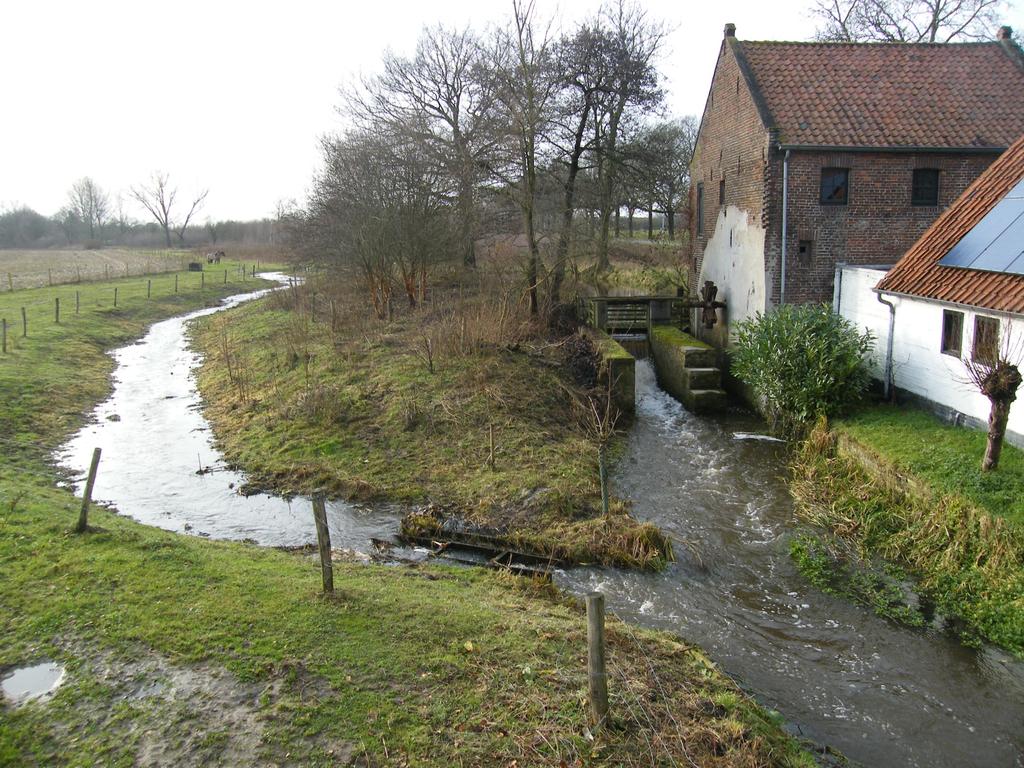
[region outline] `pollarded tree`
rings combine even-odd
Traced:
[[[976,339],[974,351],[971,358],[964,361],[967,372],[967,378],[990,402],[986,449],[982,462],[982,471],[995,470],[998,466],[1007,426],[1010,408],[1022,383],[1022,374],[1013,359],[1020,359],[1021,345],[1012,344],[1013,335],[1008,328],[1001,345],[998,338]]]
[[[882,42],[937,43],[991,39],[1001,13],[1006,7],[1004,0],[817,0],[811,12],[822,22],[816,34],[817,40],[839,42]]]

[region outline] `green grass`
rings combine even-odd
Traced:
[[[117,309],[100,305],[59,327],[41,327],[0,363],[4,449],[0,481],[0,671],[50,658],[66,666],[67,680],[50,701],[0,710],[0,765],[137,765],[160,759],[164,764],[401,765],[505,764],[642,766],[679,763],[683,749],[703,766],[812,765],[811,758],[780,730],[778,718],[754,705],[697,649],[662,634],[631,630],[611,619],[608,632],[613,720],[593,741],[586,737],[585,620],[579,608],[541,588],[506,577],[469,569],[360,566],[338,562],[335,567],[336,598],[319,595],[318,567],[308,558],[267,549],[181,536],[135,523],[102,508],[92,510],[90,533],[72,534],[80,501],[54,484],[46,453],[67,438],[109,386],[110,348],[141,335],[149,322],[200,306],[231,287],[149,299],[135,295]],[[14,293],[14,305],[45,294]]]
[[[540,354],[525,342],[515,348],[483,343],[468,351],[452,350],[455,340],[434,328],[439,319],[426,309],[371,328],[340,328],[333,333],[325,312],[317,323],[272,297],[200,322],[194,335],[197,345],[207,353],[198,379],[208,415],[227,459],[243,467],[256,485],[290,493],[322,489],[347,499],[432,503],[473,524],[491,529],[513,546],[579,562],[600,562],[657,567],[670,555],[671,545],[652,525],[637,523],[619,501],[609,517],[601,517],[597,448],[579,425],[558,359]],[[432,374],[422,356],[423,334],[433,334],[436,363]],[[489,463],[490,428],[495,434],[495,467]],[[243,339],[261,339],[260,344],[244,346]]]
[[[959,428],[944,424],[932,415],[916,409],[874,406],[836,423],[835,428],[883,456],[899,470],[911,473],[939,493],[960,496],[981,510],[1019,525],[1024,525],[1024,451],[1005,443],[998,470],[982,473],[980,466],[986,443],[986,433],[980,430]]]

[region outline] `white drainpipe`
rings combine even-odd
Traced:
[[[895,304],[885,299],[880,291],[876,293],[877,301],[889,307],[889,325],[884,377],[884,396],[887,401],[892,397],[894,388],[893,375],[893,351],[894,343],[895,309]]]

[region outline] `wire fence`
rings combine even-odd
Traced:
[[[51,334],[56,330],[66,330],[74,326],[75,319],[86,314],[107,314],[143,302],[218,290],[226,286],[239,286],[252,283],[256,278],[257,264],[239,263],[222,265],[203,265],[204,269],[197,271],[176,271],[148,277],[124,278],[103,283],[77,283],[12,292],[0,292],[0,333],[3,337],[0,354],[7,355],[23,347],[36,335]]]

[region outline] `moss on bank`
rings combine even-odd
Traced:
[[[241,466],[257,484],[290,493],[320,488],[345,498],[436,504],[469,528],[483,527],[514,546],[573,561],[657,567],[671,556],[671,544],[653,525],[636,522],[621,501],[607,518],[601,516],[597,449],[579,422],[560,359],[527,339],[514,344],[466,343],[474,328],[430,308],[404,314],[390,323],[373,323],[354,315],[332,328],[324,315],[315,323],[309,313],[276,296],[200,322],[193,336],[205,357],[198,380],[208,416],[227,460]]]
[[[797,464],[793,487],[803,519],[834,532],[859,548],[866,560],[873,552],[909,570],[917,578],[919,591],[955,622],[966,643],[988,640],[1024,657],[1024,529],[1006,515],[996,515],[975,505],[970,497],[931,477],[911,473],[907,468],[914,452],[894,452],[892,445],[880,440],[871,446],[861,442],[844,422],[829,433],[819,428],[810,437]],[[953,456],[960,439],[956,430],[927,422],[924,426],[936,454]],[[919,422],[922,415],[889,409],[892,429]],[[878,413],[871,416],[873,430],[883,431]],[[961,462],[975,466],[975,455],[961,455]]]
[[[780,729],[777,720],[746,698],[699,650],[664,635],[632,630],[611,619],[608,629],[613,723],[592,740],[586,731],[583,617],[578,607],[517,581],[469,569],[370,567],[336,563],[337,599],[327,600],[318,595],[318,568],[306,558],[240,544],[207,541],[149,528],[105,510],[93,509],[90,534],[71,535],[80,501],[56,485],[47,458],[109,389],[112,363],[105,351],[142,334],[147,323],[203,305],[231,287],[162,300],[134,291],[115,312],[103,309],[33,335],[0,363],[0,395],[5,403],[0,493],[0,671],[50,658],[66,666],[67,678],[51,700],[14,707],[0,700],[0,765],[424,765],[492,765],[498,755],[505,764],[645,766],[694,760],[707,766],[810,765],[813,761]],[[18,292],[0,298],[0,309],[18,306],[32,295]]]

